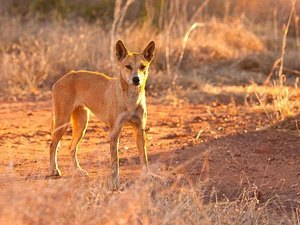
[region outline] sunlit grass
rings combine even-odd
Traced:
[[[123,183],[124,190],[112,192],[107,188],[106,178],[74,179],[63,179],[49,180],[44,182],[36,181],[20,181],[9,184],[6,193],[0,192],[1,200],[1,218],[0,222],[4,224],[11,222],[15,224],[56,224],[72,222],[74,224],[186,224],[241,224],[251,222],[251,224],[299,224],[299,215],[292,211],[290,215],[285,212],[281,212],[281,216],[275,214],[276,210],[280,210],[282,200],[275,196],[263,202],[260,201],[255,185],[244,189],[236,200],[228,200],[225,195],[220,200],[213,188],[209,193],[205,192],[205,182],[199,181],[195,183],[191,182],[188,177],[176,176],[165,173],[158,174],[154,177],[142,175],[132,183]],[[204,202],[209,199],[209,204]]]

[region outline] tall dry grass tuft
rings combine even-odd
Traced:
[[[270,73],[264,82],[267,86],[275,72],[277,72],[277,78],[273,82],[274,87],[273,88],[272,96],[273,102],[272,100],[273,110],[273,117],[268,112],[267,114],[269,118],[274,117],[278,120],[282,120],[287,117],[292,116],[296,114],[298,109],[298,104],[292,101],[293,96],[294,98],[293,88],[289,87],[285,85],[287,79],[284,73],[284,69],[287,71],[291,71],[284,68],[287,41],[287,37],[292,19],[293,15],[295,16],[296,4],[296,0],[291,0],[291,9],[286,23],[283,32],[281,47],[281,53],[279,58],[275,61]],[[260,93],[260,97],[257,93],[257,96],[260,103],[263,107],[266,112],[266,103],[261,100],[264,99],[271,99],[264,97],[265,93]],[[298,79],[295,79],[295,87],[297,90],[297,85]],[[278,71],[274,69],[277,67],[279,67]],[[297,38],[296,41],[297,43]]]

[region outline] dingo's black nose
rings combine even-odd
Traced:
[[[139,85],[140,81],[139,77],[133,77],[132,80],[134,85],[137,85],[135,86]]]

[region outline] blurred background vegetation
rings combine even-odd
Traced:
[[[156,57],[151,68],[152,75],[147,87],[159,96],[170,96],[174,98],[185,99],[192,102],[201,102],[206,101],[208,89],[233,85],[237,86],[260,85],[278,84],[278,77],[284,77],[284,85],[291,87],[297,86],[300,66],[299,15],[299,1],[290,0],[168,0],[9,0],[0,0],[1,7],[0,24],[0,95],[7,99],[36,98],[50,90],[53,83],[65,73],[73,69],[84,69],[104,72],[112,76],[118,74],[114,59],[114,44],[119,39],[124,40],[130,50],[141,51],[150,40],[154,40],[157,45]],[[270,93],[262,94],[258,104],[270,104]],[[291,96],[284,91],[280,98],[285,100],[287,105]],[[245,90],[244,96],[248,98],[249,93]],[[278,98],[271,95],[271,99]],[[218,93],[225,91],[219,89]]]
[[[159,0],[145,0],[133,1],[131,0],[132,4],[131,3],[125,18],[132,20],[139,19],[145,20],[149,12],[147,7],[153,7],[154,19],[155,17],[154,24],[158,25],[158,18],[163,8],[173,7],[173,4],[178,7],[183,6],[182,10],[189,16],[193,14],[197,10],[200,5],[204,3],[205,7],[200,12],[203,19],[212,17],[213,16],[220,18],[229,17],[247,17],[250,21],[263,23],[273,20],[275,15],[277,17],[278,23],[283,23],[286,21],[290,7],[290,1],[286,0],[254,0],[250,1],[244,0],[230,0],[226,1],[220,0],[212,0],[208,1],[202,0],[185,0],[181,1]],[[116,4],[116,0],[25,0],[21,1],[15,0],[1,0],[1,8],[2,12],[11,16],[19,15],[26,18],[33,16],[48,20],[50,15],[58,19],[76,19],[81,18],[91,22],[99,20],[106,22],[112,22],[114,15],[114,9]],[[127,1],[119,1],[124,5]]]

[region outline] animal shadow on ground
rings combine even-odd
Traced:
[[[209,201],[211,192],[214,191],[217,195],[219,199],[236,200],[246,188],[251,191],[262,203],[277,195],[281,202],[288,210],[299,206],[300,190],[299,182],[300,180],[300,132],[297,127],[297,122],[300,121],[300,114],[266,128],[245,133],[233,134],[210,141],[186,147],[175,149],[172,153],[168,152],[157,153],[149,156],[150,164],[154,165],[159,165],[165,169],[165,175],[173,177],[183,177],[191,181],[196,186],[202,183],[206,194],[204,200]],[[138,161],[137,156],[132,159],[124,160],[125,164]]]

